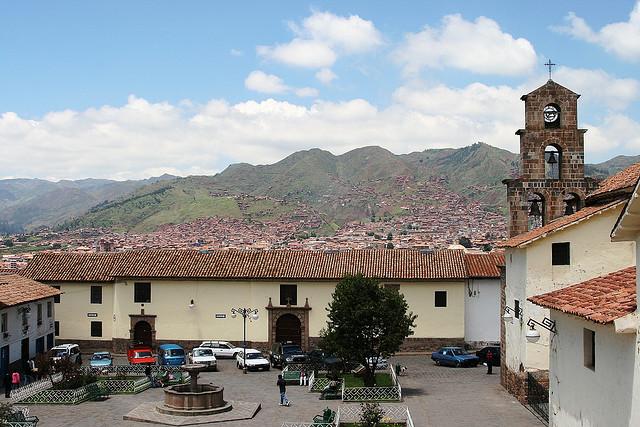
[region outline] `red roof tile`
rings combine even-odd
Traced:
[[[226,250],[203,252],[192,250],[149,250],[107,254],[50,253],[37,255],[22,272],[24,276],[47,282],[82,281],[110,281],[117,277],[148,278],[244,279],[304,279],[308,280],[339,279],[346,274],[361,273],[368,277],[383,279],[463,279],[468,277],[465,254],[460,250],[444,250],[426,254],[419,251],[394,249],[390,250],[353,250],[338,252],[300,251],[244,251]],[[491,274],[490,268],[478,263],[478,274]]]
[[[636,310],[636,267],[634,266],[555,291],[531,297],[527,300],[543,307],[557,310],[593,321],[597,323],[606,324],[633,312]]]
[[[593,199],[602,198],[606,196],[630,193],[640,178],[640,163],[636,163],[609,177],[602,182],[597,189],[588,195],[587,199]]]
[[[51,297],[62,294],[60,291],[52,287],[27,278],[16,274],[2,274],[0,277],[0,307],[12,306]]]
[[[513,248],[530,243],[544,236],[549,233],[559,231],[569,226],[574,225],[598,213],[621,204],[626,200],[615,200],[615,201],[600,205],[588,206],[571,215],[564,216],[550,222],[543,226],[513,237],[505,241],[496,243],[498,247],[507,248]]]
[[[481,254],[465,254],[465,259],[467,267],[468,276],[471,278],[500,278],[500,273],[499,266],[504,264],[504,253],[500,252],[491,252],[493,253]]]

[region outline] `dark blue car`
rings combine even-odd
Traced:
[[[461,347],[443,347],[432,353],[432,360],[438,365],[445,365],[459,367],[464,367],[468,366],[473,367],[477,366],[479,362],[478,356],[468,353]]]

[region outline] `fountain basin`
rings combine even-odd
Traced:
[[[202,410],[223,407],[226,403],[223,398],[223,392],[224,388],[220,386],[201,384],[196,385],[194,390],[193,385],[186,384],[171,386],[164,389],[164,403],[166,407],[181,410]]]

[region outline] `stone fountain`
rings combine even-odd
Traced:
[[[160,414],[183,416],[196,416],[211,415],[232,410],[232,404],[225,401],[223,397],[224,387],[208,384],[198,384],[198,377],[199,373],[207,368],[205,365],[197,364],[188,364],[181,367],[181,370],[188,373],[191,379],[189,384],[185,384],[170,386],[164,389],[164,401],[157,404],[156,409]]]

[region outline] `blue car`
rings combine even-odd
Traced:
[[[92,356],[90,360],[90,368],[100,368],[109,367],[113,365],[113,361],[112,356],[109,352],[95,352]]]
[[[185,352],[183,348],[176,344],[164,344],[159,346],[158,353],[158,365],[183,365],[186,363],[186,359]]]
[[[443,347],[432,353],[431,359],[438,365],[445,365],[459,367],[466,367],[464,366],[476,367],[479,362],[479,357],[475,355],[467,353],[462,347]]]

